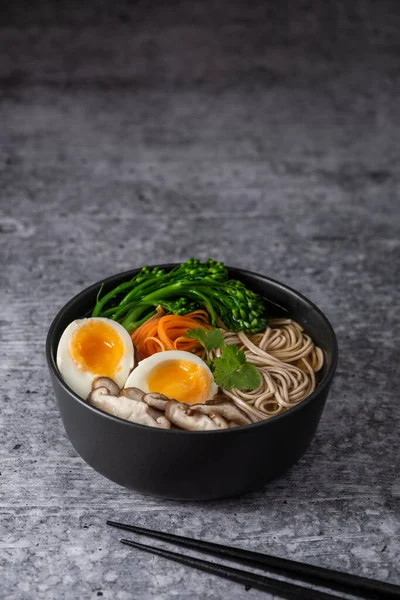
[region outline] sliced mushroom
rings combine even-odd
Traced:
[[[229,422],[222,416],[217,413],[212,413],[208,415],[211,420],[216,424],[218,429],[224,429],[229,428]]]
[[[234,403],[228,402],[224,402],[219,404],[203,404],[193,405],[193,407],[197,412],[211,416],[216,414],[220,415],[225,419],[230,422],[234,423],[241,426],[244,425],[251,424],[251,421],[244,412],[237,407]]]
[[[174,400],[171,400],[166,403],[165,413],[168,419],[175,425],[180,428],[185,430],[198,431],[212,430],[227,429],[229,426],[227,421],[219,415],[214,414],[212,418],[207,415],[198,413],[193,409],[193,405],[178,402]]]
[[[96,401],[102,396],[111,396],[107,387],[103,386],[100,386],[96,388],[93,388],[88,397],[87,400],[90,404],[92,401]]]
[[[138,388],[134,387],[129,387],[121,390],[121,396],[124,396],[130,398],[131,400],[142,401],[145,394],[143,391]]]
[[[165,416],[164,412],[158,410],[153,408],[154,407],[148,407],[148,413],[156,420],[161,417],[165,417]]]
[[[130,399],[123,397],[111,396],[106,387],[99,387],[91,392],[88,397],[88,403],[112,415],[120,418],[129,420],[133,409],[132,402]]]
[[[135,405],[134,411],[129,419],[131,421],[145,425],[166,429],[171,429],[171,424],[167,417],[163,414],[153,409],[141,401],[132,401]]]
[[[210,405],[212,405],[224,403],[232,403],[233,405],[233,402],[229,397],[222,393],[217,393],[214,397],[205,401],[205,404]]]
[[[100,387],[104,387],[108,389],[109,395],[114,396],[119,396],[120,392],[120,389],[116,383],[110,378],[101,376],[102,377],[97,377],[92,383],[92,390],[94,390]]]
[[[146,393],[142,398],[145,403],[154,408],[163,412],[165,411],[166,404],[171,399],[166,396],[162,394],[158,393]]]
[[[164,411],[166,403],[169,399],[161,394],[147,394],[138,388],[132,387],[128,387],[130,388],[125,388],[121,391],[121,395],[125,396],[133,400],[145,402],[149,409],[149,413],[153,418],[157,420],[159,418],[164,416]]]
[[[160,428],[169,429],[172,425],[164,415],[153,417],[150,413],[150,407],[140,400],[134,400],[125,396],[118,397],[109,395],[106,387],[99,387],[91,392],[88,397],[88,402],[100,409],[114,416],[133,422],[141,424]]]

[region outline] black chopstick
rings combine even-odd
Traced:
[[[194,557],[186,556],[160,548],[146,545],[126,539],[121,539],[120,542],[126,545],[154,554],[170,559],[174,561],[197,569],[202,571],[216,575],[243,585],[272,593],[288,600],[339,600],[338,596],[329,594],[283,581],[260,575],[250,573],[221,564],[205,561]]]
[[[262,568],[315,585],[327,587],[334,591],[360,595],[367,598],[386,600],[400,597],[400,586],[380,581],[362,577],[334,570],[243,549],[185,537],[141,527],[108,520],[107,524],[114,527],[166,541],[181,546],[191,548],[243,563],[256,568]]]

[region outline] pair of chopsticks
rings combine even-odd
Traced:
[[[185,537],[108,520],[106,524],[117,528],[169,542],[182,547],[190,548],[244,564],[251,567],[271,571],[283,576],[294,578],[305,585],[300,585],[261,575],[255,574],[242,570],[184,555],[164,549],[143,544],[127,539],[120,539],[121,543],[153,554],[158,555],[241,584],[247,588],[251,587],[268,592],[289,600],[333,600],[341,597],[336,594],[341,593],[352,594],[362,598],[380,600],[400,598],[400,586],[358,576],[338,571],[234,547]],[[336,593],[333,594],[308,587],[307,584],[327,588]]]

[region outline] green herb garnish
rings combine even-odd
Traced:
[[[205,349],[207,354],[207,363],[213,372],[215,382],[221,388],[230,390],[233,387],[239,390],[252,390],[257,388],[261,383],[261,376],[254,365],[246,361],[245,353],[235,344],[225,344],[223,334],[219,329],[213,329],[207,330],[200,328],[188,330],[187,337],[193,338],[200,342]],[[221,356],[215,358],[211,360],[209,354],[210,350],[216,349],[221,347]]]
[[[234,387],[239,390],[252,390],[257,388],[261,382],[261,377],[254,364],[246,362],[246,357],[244,351],[234,344],[223,345],[220,357],[215,358],[213,362],[214,378],[216,382],[221,388],[230,389]]]
[[[224,344],[224,339],[223,334],[220,330],[215,328],[208,330],[208,331],[202,328],[197,328],[195,329],[188,329],[187,336],[196,340],[200,342],[205,349],[207,353],[213,349],[221,348]]]

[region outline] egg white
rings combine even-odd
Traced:
[[[96,373],[84,370],[80,366],[76,364],[71,355],[69,348],[71,340],[76,331],[90,321],[103,321],[113,328],[117,334],[123,345],[123,354],[119,362],[116,373],[114,374],[113,379],[117,385],[122,389],[134,365],[134,350],[132,341],[127,331],[117,322],[106,318],[98,317],[76,320],[70,323],[64,331],[60,339],[57,350],[56,362],[61,375],[66,384],[81,398],[86,399],[91,390],[93,380],[98,377],[104,375],[104,373]]]
[[[147,381],[150,374],[153,369],[162,363],[173,360],[190,362],[201,367],[207,375],[208,385],[206,400],[212,399],[218,393],[218,387],[215,382],[212,374],[209,368],[201,358],[194,354],[185,351],[171,350],[158,352],[147,358],[140,361],[137,367],[132,371],[127,380],[124,387],[136,387],[147,393],[150,391]]]

